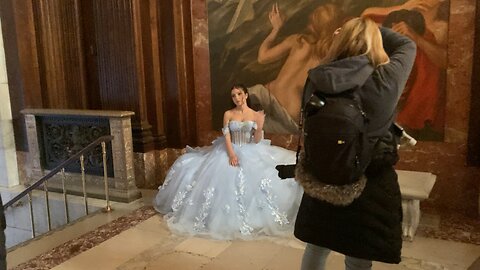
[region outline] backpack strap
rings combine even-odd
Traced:
[[[301,139],[303,135],[303,126],[305,114],[305,107],[307,102],[309,98],[313,95],[314,89],[315,88],[311,87],[311,83],[309,77],[307,76],[303,91],[301,107],[300,111],[300,115],[298,127],[299,127],[299,134],[297,146],[296,158],[296,162],[297,164],[299,160],[299,156],[301,149]]]

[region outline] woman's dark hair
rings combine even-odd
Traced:
[[[234,89],[239,89],[243,91],[244,93],[248,94],[248,90],[246,86],[243,84],[239,83],[237,84],[233,84],[231,88],[230,87],[230,91]]]
[[[388,14],[384,21],[382,25],[385,27],[391,28],[394,23],[404,22],[418,34],[423,35],[426,29],[425,20],[423,16],[420,12],[415,10],[410,10],[402,9],[400,10],[394,11]]]

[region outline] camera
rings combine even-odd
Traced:
[[[396,123],[393,123],[392,127],[392,131],[393,135],[400,139],[396,140],[398,141],[398,148],[405,146],[415,146],[417,142],[417,140],[415,139],[406,132],[403,127],[402,127]]]
[[[296,164],[289,164],[287,165],[277,165],[275,168],[277,169],[279,178],[284,179],[290,178],[294,178],[295,176],[295,170]]]

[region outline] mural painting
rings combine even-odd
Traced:
[[[417,55],[413,70],[399,102],[397,121],[419,140],[443,141],[444,130],[445,90],[445,73],[447,65],[447,44],[449,0],[372,0],[368,1],[340,0],[208,0],[209,40],[213,122],[213,128],[221,129],[223,112],[230,107],[230,87],[235,83],[244,83],[249,89],[250,104],[253,108],[265,110],[266,120],[264,128],[267,133],[293,134],[297,132],[302,91],[308,70],[322,63],[322,59],[327,52],[335,30],[350,18],[358,16],[370,17],[380,25],[388,27],[399,25],[398,29],[417,43]]]

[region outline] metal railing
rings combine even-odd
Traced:
[[[53,169],[47,174],[27,188],[4,205],[5,210],[26,196],[28,196],[29,207],[30,211],[30,217],[32,232],[32,239],[36,236],[35,230],[33,206],[32,201],[33,201],[32,190],[39,188],[43,183],[43,188],[45,195],[45,203],[47,218],[48,231],[51,231],[51,222],[48,185],[48,180],[60,172],[61,174],[66,225],[70,222],[70,218],[68,208],[68,200],[67,191],[65,183],[66,181],[65,168],[80,159],[81,178],[85,211],[85,215],[88,215],[88,198],[86,190],[85,165],[84,164],[84,155],[92,150],[100,144],[102,149],[103,171],[103,177],[104,181],[106,206],[103,210],[105,212],[109,212],[113,210],[110,205],[107,172],[106,143],[113,140],[113,136],[102,136],[71,156]]]

